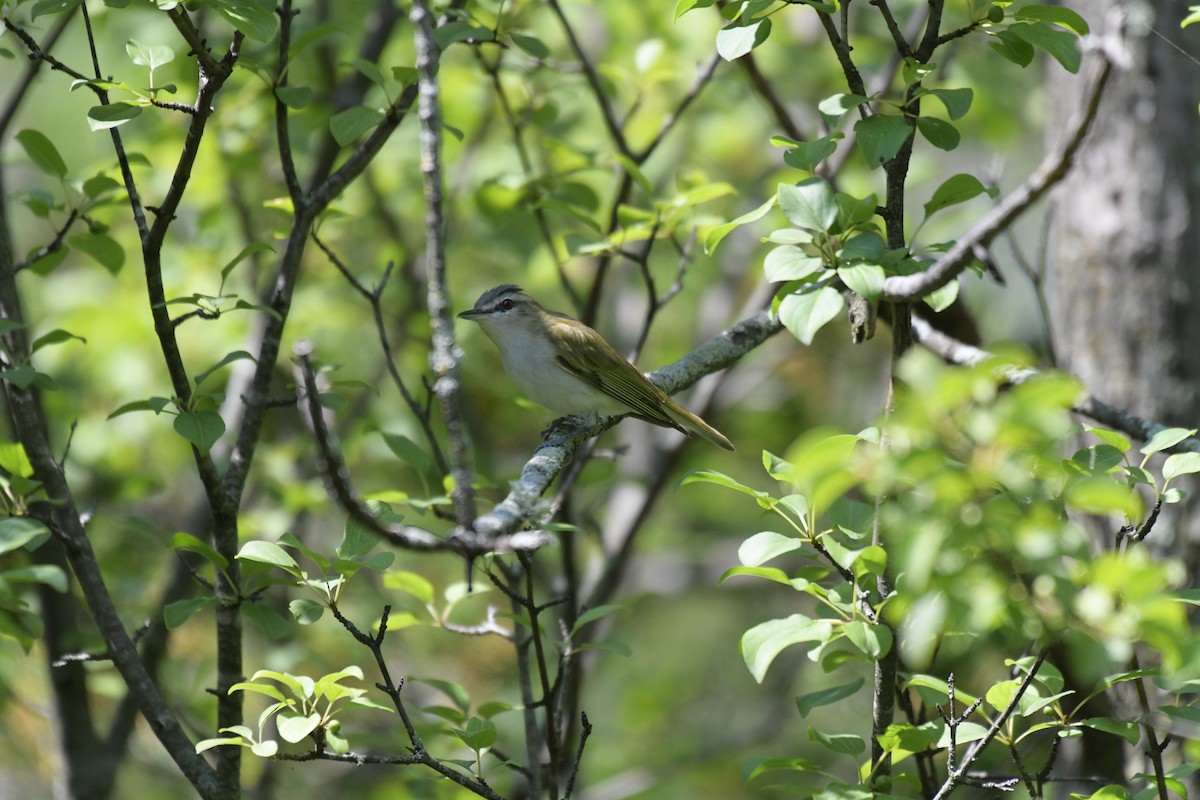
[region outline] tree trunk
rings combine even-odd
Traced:
[[[1073,171],[1057,192],[1048,280],[1052,350],[1060,366],[1078,376],[1091,393],[1139,416],[1182,427],[1200,427],[1200,266],[1196,262],[1200,249],[1200,82],[1193,54],[1200,54],[1200,26],[1179,29],[1185,6],[1177,0],[1073,0],[1072,5],[1101,37],[1116,33],[1128,61],[1117,65],[1097,119]],[[1194,577],[1200,548],[1200,514],[1194,501],[1166,508],[1147,543],[1186,560]],[[1054,66],[1050,78],[1051,136],[1059,135],[1078,111],[1082,81]],[[1103,751],[1121,740],[1106,735],[1084,743],[1083,751],[1067,769],[1122,782],[1120,755]],[[1114,530],[1104,532],[1110,544]]]

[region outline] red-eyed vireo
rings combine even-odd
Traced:
[[[529,398],[557,413],[567,415],[630,415],[660,426],[674,428],[690,436],[695,434],[727,450],[735,449],[728,439],[695,415],[681,407],[587,325],[558,312],[547,311],[515,285],[505,284],[486,291],[471,309],[457,316],[477,322],[499,350],[504,369]]]

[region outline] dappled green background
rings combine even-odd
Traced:
[[[777,523],[711,487],[667,489],[643,529],[637,558],[602,635],[631,653],[591,652],[583,706],[595,726],[580,779],[589,797],[726,798],[755,795],[741,780],[750,758],[803,754],[819,759],[807,736],[791,698],[831,681],[797,649],[783,654],[761,687],[748,675],[736,645],[747,626],[794,611],[795,593],[737,579],[718,587],[742,538]],[[504,3],[506,26],[544,41],[552,57],[541,63],[518,50],[458,45],[447,51],[440,76],[447,135],[445,145],[450,283],[458,309],[497,282],[518,282],[555,309],[575,311],[561,289],[550,249],[538,231],[528,201],[540,197],[568,278],[586,292],[597,262],[577,252],[599,238],[616,184],[613,148],[558,25],[540,2]],[[129,627],[155,611],[177,530],[204,536],[205,522],[186,443],[171,430],[171,418],[144,412],[108,418],[122,404],[170,393],[146,307],[136,237],[122,196],[91,214],[126,250],[124,266],[113,274],[76,250],[52,273],[19,278],[35,334],[60,327],[86,339],[44,350],[36,362],[60,387],[45,394],[62,448],[74,422],[68,471],[83,506],[96,509],[89,530]],[[806,349],[785,334],[759,349],[725,379],[709,419],[738,445],[734,455],[693,443],[676,472],[704,465],[765,489],[761,450],[781,451],[805,428],[823,422],[857,431],[877,415],[885,395],[887,335],[854,349],[837,323]],[[270,89],[251,69],[240,69],[222,93],[186,199],[164,253],[168,297],[218,293],[220,269],[252,241],[282,249],[284,185],[273,153]],[[425,498],[442,490],[389,453],[380,431],[420,438],[418,430],[386,377],[368,308],[318,250],[309,247],[286,343],[309,339],[346,402],[336,425],[359,489]],[[644,168],[654,196],[635,188],[631,204],[643,208],[704,183],[728,184],[729,192],[686,212],[692,223],[721,223],[759,205],[780,183],[800,179],[768,138],[780,131],[742,64],[720,64],[713,80]],[[401,372],[419,392],[429,340],[420,272],[424,230],[414,119],[409,119],[318,228],[321,238],[369,285],[392,260],[398,268],[386,295]],[[722,21],[714,11],[672,19],[671,4],[608,0],[566,5],[635,149],[651,138],[692,83]],[[965,145],[949,155],[920,143],[911,172],[913,209],[949,174],[965,170],[1008,186],[1020,180],[1039,153],[1039,67],[1022,71],[969,38],[939,65],[938,85],[975,88],[975,106],[960,126]],[[780,226],[782,215],[730,235],[714,258],[695,250],[680,293],[657,318],[639,364],[652,370],[735,321],[762,282],[760,234]],[[343,520],[327,500],[294,409],[271,416],[241,520],[245,536],[273,540],[288,530],[314,546],[333,547]],[[489,343],[474,327],[462,325],[465,401],[486,501],[502,497],[550,415],[519,402]],[[38,793],[54,780],[51,712],[40,657],[0,641],[2,787]],[[846,88],[813,14],[798,6],[778,13],[772,41],[754,52],[760,71],[807,134],[820,133],[816,102]],[[509,646],[495,638],[467,638],[416,625],[388,640],[396,672],[460,681],[475,700],[517,702]],[[76,179],[116,171],[107,133],[89,131],[84,117],[93,98],[45,70],[15,129],[34,127],[50,136]],[[352,791],[365,798],[454,795],[415,771],[327,764],[269,765],[247,759],[247,776],[311,798]],[[197,79],[173,28],[154,9],[109,9],[91,5],[103,70],[138,86],[146,77],[126,56],[125,41],[170,45],[178,56],[157,75],[190,99]],[[314,36],[293,61],[290,83],[320,85],[326,73],[349,76],[370,4],[349,0],[301,10],[296,31]],[[211,615],[200,614],[174,634],[164,689],[196,739],[213,736]],[[328,618],[273,642],[248,625],[248,667],[317,675],[365,660],[366,652]],[[184,122],[181,116],[153,110],[120,129],[127,146],[149,162],[134,169],[144,198],[152,206],[169,181]],[[191,320],[179,333],[189,371],[196,375],[247,344],[257,312],[240,310],[213,321]],[[55,226],[21,206],[24,193],[64,191],[32,167],[14,141],[2,151],[19,254],[52,239]],[[618,260],[611,266],[597,327],[623,350],[632,345],[646,308],[637,266]],[[601,459],[589,466],[571,505],[582,548],[594,548],[614,491],[639,473]],[[170,797],[182,784],[148,733],[122,774],[121,796]],[[383,601],[421,616],[420,603],[363,574],[346,589],[342,606],[364,627],[377,617]],[[353,748],[398,753],[405,743],[393,715],[363,710],[344,716]],[[1019,290],[979,304],[982,323],[995,334],[1035,337]],[[293,145],[303,176],[331,113],[318,102],[292,113]],[[525,128],[534,174],[524,172],[482,62],[499,60],[499,78]],[[441,591],[465,577],[457,558],[398,553],[397,568],[421,572]],[[258,253],[235,270],[225,290],[256,303],[270,253]],[[950,237],[987,205],[982,198],[942,216],[921,234],[926,242]],[[845,192],[882,192],[882,176],[853,157],[839,178]],[[26,65],[19,41],[1,38],[0,86],[10,86]],[[380,63],[383,67],[413,65],[411,27],[402,23]],[[856,41],[855,57],[870,76],[890,57],[885,39]],[[54,52],[82,70],[87,46],[75,23]],[[659,245],[649,261],[660,287],[671,284],[679,254]],[[99,663],[95,705],[102,713],[119,682]],[[626,422],[601,445],[628,444],[648,434],[641,422]],[[272,63],[274,46],[248,41],[241,66]],[[869,730],[869,708],[853,720],[840,705],[836,725],[863,735]],[[475,24],[493,26],[499,4],[472,3]],[[79,621],[78,648],[96,650],[101,642],[85,619]],[[461,621],[476,619],[494,595],[465,601]],[[517,713],[496,718],[516,751]],[[418,682],[410,689],[419,704],[446,702]],[[870,31],[880,25],[865,6],[851,16]],[[203,387],[216,391],[237,364],[215,373]],[[446,524],[427,514],[411,520],[444,531]],[[223,48],[224,28],[212,19],[212,44]],[[967,291],[985,290],[978,278],[966,277]],[[292,595],[274,590],[280,612]],[[378,88],[368,103],[388,102]],[[905,16],[916,3],[893,4]]]

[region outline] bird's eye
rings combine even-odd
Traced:
[[[498,308],[502,311],[508,311],[514,308],[515,304],[513,300],[509,299],[505,299],[499,304]]]

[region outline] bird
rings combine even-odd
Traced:
[[[675,429],[689,436],[697,435],[720,448],[732,451],[734,447],[724,435],[674,401],[589,326],[565,314],[547,310],[515,284],[503,284],[485,291],[471,309],[458,313],[459,318],[476,322],[498,348],[505,371],[530,399],[558,414],[586,416],[630,415],[653,424]]]

